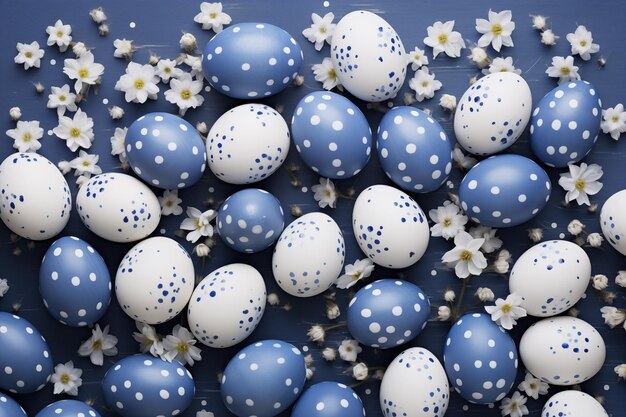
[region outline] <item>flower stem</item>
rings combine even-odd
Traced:
[[[459,314],[463,299],[470,277],[463,279],[463,282],[459,296],[453,310],[452,315],[453,322],[455,322],[460,316],[460,314]]]

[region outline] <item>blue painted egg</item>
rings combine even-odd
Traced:
[[[26,413],[22,407],[14,400],[10,397],[0,392],[0,417],[28,417]]]
[[[188,408],[192,401],[195,393],[195,387],[193,377],[186,368],[177,361],[168,362],[149,355],[140,354],[127,357],[119,361],[107,371],[102,381],[102,387],[106,403],[117,413],[124,417],[139,417],[172,416],[178,415]]]
[[[228,364],[223,373],[221,388],[221,396],[226,406],[231,412],[239,417],[257,416],[262,417],[272,417],[287,409],[299,396],[304,385],[306,372],[304,359],[299,349],[286,342],[278,340],[264,340],[248,346],[235,355]]]
[[[549,92],[540,100],[532,115],[530,131],[530,145],[535,155],[545,164],[552,167],[565,167],[570,163],[578,162],[590,152],[593,145],[597,141],[601,120],[602,106],[601,101],[593,85],[585,81],[578,80],[560,85]]]
[[[49,380],[53,369],[53,363],[47,343],[39,331],[29,322],[24,318],[4,312],[0,312],[0,370],[0,388],[15,393],[31,393],[42,389]]]
[[[43,258],[39,274],[40,291],[44,305],[53,317],[62,323],[71,326],[85,326],[94,324],[101,318],[109,306],[111,295],[111,281],[108,269],[103,259],[98,252],[86,242],[73,236],[67,236],[59,239],[52,244]]]
[[[400,106],[392,109],[384,115],[380,123],[377,134],[377,147],[380,163],[387,176],[398,186],[408,191],[423,193],[434,191],[446,181],[452,169],[452,145],[440,124],[430,116],[420,110],[406,106]]]
[[[518,363],[517,349],[513,340],[510,335],[493,321],[489,315],[481,313],[463,315],[452,327],[449,332],[444,349],[444,362],[446,371],[451,384],[457,392],[466,400],[473,403],[484,404],[493,403],[504,398],[511,389],[515,381]]]
[[[201,177],[206,167],[206,156],[204,142],[195,128],[185,120],[175,115],[167,113],[157,112],[144,115],[131,124],[128,130],[125,141],[127,159],[134,172],[148,184],[164,189],[186,188],[196,183]]]
[[[50,404],[37,413],[35,417],[100,417],[100,414],[93,408],[84,402],[75,400],[62,400]]]
[[[233,194],[225,200],[218,212],[216,222],[219,235],[224,242],[231,248],[240,252],[251,253],[262,251],[272,245],[278,238],[284,227],[284,213],[278,199],[267,191],[259,189],[244,189]]]
[[[270,96],[280,92],[289,86],[298,73],[303,60],[302,50],[294,38],[288,33],[279,27],[266,23],[241,23],[227,28],[213,37],[205,46],[202,61],[202,66],[205,78],[215,89],[233,98],[245,99]]]
[[[430,309],[430,303],[427,297],[419,287],[407,281],[388,279],[382,279],[367,285],[358,291],[350,302],[348,312],[348,329],[354,338],[364,345],[384,349],[395,347],[403,344],[415,338],[426,326]]]
[[[465,176],[460,186],[459,195],[462,207],[473,221],[492,227],[511,227],[524,223],[532,218],[544,208],[550,197],[551,189],[551,183],[547,174],[540,166],[530,159],[517,155],[508,154],[491,157],[480,162],[471,169]]]
[[[292,410],[291,417],[361,417],[365,416],[365,410],[360,398],[353,389],[344,384],[333,382],[321,382],[310,387],[300,397]]]
[[[296,148],[305,163],[314,171],[322,176],[337,179],[349,178],[359,173],[367,163],[371,155],[372,137],[368,121],[358,107],[344,97],[334,93],[325,91],[319,91],[308,94],[298,104],[291,123],[293,138]]]

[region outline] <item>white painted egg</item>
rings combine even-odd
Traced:
[[[329,288],[336,280],[341,273],[344,264],[345,252],[344,238],[338,225],[332,218],[323,213],[314,212],[306,214],[295,220],[284,229],[275,247],[272,260],[273,274],[276,281],[283,290],[291,295],[299,297],[310,297],[321,293]]]
[[[229,347],[239,343],[249,336],[255,329],[263,316],[266,300],[266,288],[262,275],[253,267],[245,264],[237,263],[224,266],[212,272],[203,279],[193,292],[188,308],[188,318],[190,329],[198,340],[209,347],[222,348]]]
[[[546,402],[541,413],[541,417],[608,417],[607,412],[597,400],[588,394],[577,390],[567,390],[558,393],[549,398]]]
[[[44,240],[55,236],[60,233],[67,223],[70,217],[72,197],[67,182],[56,166],[46,158],[35,153],[14,153],[6,158],[0,165],[0,217],[5,225],[14,233],[22,237],[33,240]]]
[[[360,193],[354,205],[352,217],[354,234],[361,249],[375,264],[390,268],[404,268],[414,264],[421,258],[427,248],[430,235],[426,216],[417,203],[407,194],[395,188],[384,185],[372,185]]]
[[[560,316],[552,318],[547,318],[533,324],[526,330],[521,339],[519,346],[520,356],[526,369],[534,375],[547,383],[555,385],[573,385],[586,381],[595,375],[601,368],[604,363],[606,352],[604,340],[595,328],[583,320],[568,316]]]
[[[554,316],[567,310],[577,303],[586,291],[591,275],[591,265],[589,257],[581,247],[573,242],[561,240],[553,240],[540,243],[530,248],[517,259],[510,273],[509,284],[510,292],[523,297],[522,305],[530,315],[541,317]]]
[[[105,173],[93,177],[79,189],[76,201],[77,210],[84,225],[94,233],[104,239],[115,242],[130,242],[140,240],[151,234],[157,228],[161,215],[161,209],[158,199],[146,185],[137,179],[129,175],[118,173]]]
[[[481,78],[467,89],[461,98],[454,117],[454,130],[458,143],[467,151],[477,155],[491,155],[499,152],[509,147],[520,137],[529,121],[532,108],[532,98],[530,88],[524,79],[518,75],[511,72],[497,72]]]
[[[129,250],[123,259],[118,268],[115,280],[115,289],[118,302],[128,316],[138,321],[150,324],[157,324],[165,322],[178,315],[186,307],[194,288],[195,273],[192,261],[188,253],[178,242],[166,237],[153,237],[142,241]]]
[[[362,10],[357,10],[346,15],[338,22],[333,34],[331,46],[331,57],[335,71],[340,82],[351,94],[365,101],[378,102],[394,98],[404,82],[406,74],[406,55],[404,47],[400,38],[393,27],[381,17],[373,13]]]
[[[600,225],[604,236],[607,240],[617,251],[626,256],[626,214],[623,207],[626,207],[626,190],[622,190],[614,194],[608,198],[602,207],[600,214]]]

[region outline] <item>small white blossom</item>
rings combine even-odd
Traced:
[[[602,314],[605,324],[612,328],[619,326],[626,321],[626,311],[610,306],[605,306],[600,309]]]
[[[511,10],[505,10],[501,12],[495,12],[489,9],[488,20],[484,19],[476,19],[476,30],[482,34],[477,43],[481,47],[486,47],[491,44],[494,49],[499,52],[502,46],[513,47],[514,45],[511,36],[515,28],[515,24],[512,20],[512,14]]]
[[[59,138],[66,141],[67,146],[73,153],[80,147],[87,149],[91,147],[92,142],[94,138],[93,127],[94,126],[93,121],[90,117],[79,108],[72,119],[66,116],[59,117],[59,125],[53,129],[53,133]]]
[[[202,236],[209,237],[213,236],[213,227],[210,223],[216,216],[217,213],[212,209],[202,212],[196,208],[192,207],[188,207],[186,212],[188,217],[184,219],[180,226],[181,229],[190,231],[186,237],[187,241],[194,243]]]
[[[230,24],[232,20],[230,16],[222,11],[222,2],[213,3],[203,2],[200,5],[200,12],[194,18],[195,22],[202,24],[202,29],[207,30],[212,30],[216,33],[223,31],[223,25]]]
[[[610,134],[611,138],[615,140],[619,140],[621,134],[626,132],[626,112],[622,103],[618,103],[615,107],[602,110],[602,120],[601,125],[602,131],[606,134]]]
[[[76,184],[78,187],[79,188],[81,187],[89,181],[90,177],[89,175],[79,175],[76,179]]]
[[[471,169],[472,167],[476,165],[478,161],[474,158],[470,156],[464,154],[462,149],[456,144],[453,151],[453,158],[457,165],[457,167],[467,170]]]
[[[337,354],[336,350],[330,347],[326,347],[322,352],[322,357],[327,361],[334,361],[336,358]]]
[[[509,251],[503,248],[497,255],[493,265],[496,272],[502,274],[506,274],[509,269],[509,262],[511,259],[511,255]]]
[[[115,39],[113,43],[115,49],[114,52],[114,58],[123,58],[129,60],[131,59],[136,49],[134,45],[133,40],[129,40],[125,39]]]
[[[61,161],[59,161],[57,165],[58,168],[61,172],[64,175],[71,171],[71,169],[72,169],[70,164],[69,161],[63,160]]]
[[[39,43],[35,41],[29,44],[19,43],[16,44],[16,48],[18,52],[13,61],[17,64],[23,64],[25,71],[32,67],[39,68],[41,63],[41,59],[44,55],[45,51],[39,47]]]
[[[51,46],[56,44],[59,48],[60,52],[65,52],[70,44],[72,40],[72,29],[70,25],[64,25],[60,19],[56,21],[55,26],[49,26],[46,28],[46,32],[49,36],[47,40],[47,45]]]
[[[456,295],[454,291],[450,289],[449,289],[444,292],[444,299],[445,301],[450,303],[454,301],[456,296]]]
[[[167,335],[162,342],[164,350],[163,359],[168,361],[177,360],[184,365],[188,364],[192,367],[196,361],[201,361],[201,349],[195,346],[197,342],[192,333],[186,328],[176,324],[173,329],[171,335]]]
[[[469,219],[463,214],[458,206],[450,201],[446,200],[443,205],[429,211],[429,216],[435,224],[430,228],[431,236],[436,237],[440,236],[447,240],[456,236],[460,232],[465,230],[465,225]]]
[[[305,369],[305,378],[306,380],[310,380],[313,377],[315,368],[307,367]]]
[[[498,249],[500,249],[503,243],[502,240],[495,236],[497,230],[487,226],[481,225],[477,225],[479,226],[473,227],[469,230],[470,235],[475,238],[482,238],[485,240],[482,246],[481,245],[481,250],[486,253],[491,253]]]
[[[558,82],[560,84],[562,83],[580,79],[580,76],[578,72],[579,67],[574,64],[574,58],[571,56],[564,57],[560,56],[556,56],[552,58],[552,65],[546,69],[545,73],[550,77],[559,79]]]
[[[72,93],[69,85],[66,84],[61,87],[51,87],[51,93],[48,97],[47,108],[53,109],[56,108],[57,114],[59,117],[64,115],[66,111],[74,112],[77,111],[76,98],[76,94]]]
[[[483,270],[487,266],[487,262],[482,252],[480,252],[480,248],[484,242],[484,239],[475,239],[468,233],[464,231],[460,231],[454,238],[455,248],[445,253],[442,257],[442,261],[455,269],[455,274],[460,278],[466,278],[472,275],[480,275]]]
[[[209,246],[204,243],[200,243],[194,247],[193,252],[200,258],[206,257],[209,256],[211,249]],[[182,213],[182,208],[181,211]]]
[[[435,73],[429,73],[429,69],[427,67],[423,67],[416,71],[413,77],[409,81],[409,87],[415,91],[415,97],[418,102],[434,97],[436,91],[442,87],[442,83],[438,80],[435,79]]]
[[[179,41],[179,44],[180,48],[190,53],[194,51],[196,49],[197,43],[196,37],[192,34],[187,32],[184,32]]]
[[[159,79],[155,72],[155,68],[149,64],[143,65],[134,62],[130,62],[127,67],[124,75],[121,76],[115,85],[115,90],[124,92],[126,102],[145,103],[148,98],[156,100],[159,89],[157,85]]]
[[[429,60],[424,51],[417,47],[416,47],[411,51],[407,54],[407,65],[411,65],[411,70],[416,71],[420,68],[429,64]]]
[[[341,314],[339,307],[336,303],[332,302],[327,302],[326,313],[327,318],[330,320],[336,320]]]
[[[453,95],[447,94],[443,94],[440,99],[439,104],[443,109],[448,111],[450,112],[454,112],[457,106],[457,98]]]
[[[314,75],[315,80],[322,83],[323,89],[327,90],[331,90],[336,87],[342,87],[336,74],[331,58],[324,58],[322,63],[313,65],[312,68]]]
[[[102,75],[104,72],[104,66],[94,62],[94,55],[90,52],[86,52],[76,59],[65,59],[63,72],[71,79],[76,80],[74,87],[76,92],[80,92],[83,88],[83,84],[90,85],[94,85]]]
[[[54,372],[51,377],[51,381],[54,385],[53,393],[55,394],[66,393],[72,396],[78,396],[78,389],[82,384],[82,380],[81,376],[83,372],[80,368],[74,368],[73,361],[70,361],[64,364],[55,365]]]
[[[626,379],[626,363],[622,364],[621,364],[614,367],[614,371],[618,376],[618,378]]]
[[[125,140],[128,129],[127,127],[121,128],[115,128],[114,135],[110,138],[111,148],[111,155],[117,155],[122,163],[126,162],[126,157]]]
[[[565,197],[566,203],[575,200],[580,205],[585,204],[590,206],[589,195],[595,195],[602,189],[603,184],[597,181],[603,176],[603,171],[601,166],[596,164],[587,165],[586,163],[581,163],[580,166],[573,164],[569,164],[569,173],[564,173],[560,174],[559,185],[567,192]]]
[[[113,335],[109,334],[109,327],[108,325],[102,330],[97,323],[92,331],[91,337],[84,342],[80,347],[78,351],[78,354],[83,357],[89,356],[91,363],[98,366],[102,366],[103,362],[104,356],[114,356],[118,354],[118,350],[116,346],[119,339]]]
[[[337,194],[334,184],[330,179],[326,178],[320,178],[320,183],[312,186],[311,190],[314,194],[314,199],[317,201],[320,208],[330,207],[331,208],[336,208]]]
[[[495,306],[484,306],[486,312],[490,314],[493,321],[497,323],[505,329],[510,330],[517,324],[516,320],[527,315],[526,311],[522,306],[521,308],[522,298],[518,295],[514,293],[508,295],[506,299],[498,298],[495,302]]]
[[[484,68],[489,65],[490,59],[484,48],[479,46],[475,46],[471,48],[469,57],[474,64],[480,69]]]
[[[571,46],[571,51],[572,55],[578,54],[584,61],[590,60],[592,54],[597,53],[600,49],[600,45],[593,43],[592,33],[586,29],[585,25],[579,25],[576,29],[574,33],[567,34],[566,38]]]
[[[583,230],[585,227],[585,225],[577,219],[574,219],[568,224],[567,229],[569,233],[575,236],[579,235]]]
[[[195,56],[187,54],[185,59],[183,63],[190,67],[190,72],[192,76],[199,79],[203,79],[202,60],[202,56]]]
[[[369,375],[369,370],[366,364],[362,362],[355,364],[352,368],[352,374],[353,378],[359,381],[362,381],[367,379]]]
[[[494,300],[495,296],[493,292],[490,288],[484,287],[479,287],[476,291],[475,295],[478,297],[481,302],[492,301]]]
[[[133,335],[134,340],[140,344],[140,352],[145,353],[149,353],[156,357],[160,357],[163,353],[163,346],[161,341],[156,332],[155,328],[150,325],[136,321],[135,323],[139,332],[134,332]]]
[[[271,306],[275,306],[279,304],[280,304],[280,299],[277,293],[269,293],[267,297],[267,301]]]
[[[534,377],[530,372],[526,372],[525,379],[518,385],[518,389],[523,392],[528,396],[534,399],[538,399],[539,395],[543,395],[547,394],[549,389],[549,385],[538,378]]]
[[[438,307],[437,318],[441,321],[446,321],[450,320],[451,314],[451,309],[447,306],[443,305]]]
[[[184,73],[183,69],[177,68],[178,62],[174,60],[166,59],[161,59],[157,64],[156,73],[164,83],[168,83],[171,78],[176,78],[181,77]]]
[[[525,405],[528,399],[517,391],[515,391],[511,398],[505,397],[502,401],[500,407],[502,416],[521,417],[530,414],[526,405]]]
[[[170,84],[170,89],[165,92],[165,97],[167,101],[178,106],[180,115],[183,116],[189,108],[195,109],[204,102],[204,97],[200,94],[203,87],[203,80],[197,80],[192,78],[190,74],[184,73],[178,78],[171,79]]]
[[[528,234],[529,238],[532,242],[536,243],[542,240],[543,238],[543,229],[539,228],[533,228],[528,230]]]
[[[591,286],[595,289],[599,291],[606,290],[606,289],[609,285],[609,280],[606,276],[606,275],[601,274],[597,274],[591,277]]]
[[[360,260],[355,261],[354,264],[350,264],[345,266],[345,271],[344,275],[340,276],[337,280],[335,284],[339,289],[347,289],[351,287],[355,284],[361,279],[369,277],[374,269],[374,264],[369,258],[365,258]]]
[[[14,106],[16,107],[11,107],[9,111],[9,114],[12,120],[12,121],[16,122],[17,121],[22,117],[22,113],[20,107]]]
[[[107,16],[104,11],[102,7],[97,7],[99,8],[92,9],[89,14],[92,19],[96,24],[100,24],[106,21],[107,20]]]
[[[308,337],[310,341],[316,342],[320,344],[324,343],[325,337],[325,331],[323,327],[319,325],[313,325],[308,329],[307,333],[307,337]]]
[[[626,288],[626,271],[622,270],[621,270],[617,272],[619,273],[618,274],[615,279],[615,283],[619,286],[623,288]]]
[[[118,120],[122,118],[123,117],[125,113],[124,111],[121,107],[117,106],[113,105],[115,106],[112,106],[108,109],[110,117],[114,120]]]
[[[542,31],[546,29],[547,23],[547,19],[545,16],[539,15],[531,15],[532,23],[532,27],[537,30]]]
[[[338,351],[341,359],[348,362],[355,362],[359,353],[361,353],[362,349],[357,341],[351,339],[347,339],[342,341],[341,345],[339,346]]]
[[[595,232],[594,233],[590,233],[587,237],[587,243],[592,247],[596,248],[601,247],[602,243],[604,239],[603,238],[599,233]]]
[[[108,24],[104,23],[103,23],[99,25],[98,28],[99,35],[103,37],[108,35],[109,33],[109,28]]]
[[[332,23],[334,19],[334,14],[330,12],[323,17],[320,17],[317,13],[312,13],[311,17],[313,22],[311,26],[302,31],[302,35],[308,39],[308,41],[315,44],[315,50],[320,51],[323,47],[325,42],[330,44],[332,40],[332,36],[336,25]]]
[[[72,47],[72,51],[78,59],[80,57],[89,51],[85,43],[81,42],[75,42]]]
[[[8,291],[9,291],[10,287],[8,283],[7,279],[0,278],[0,298],[4,297]]]
[[[7,130],[6,135],[13,139],[13,147],[19,152],[35,152],[41,148],[41,144],[39,141],[43,136],[44,130],[40,126],[39,121],[18,121],[16,127],[17,128]]]
[[[427,36],[423,41],[426,45],[433,48],[433,58],[436,58],[439,53],[443,52],[450,57],[455,58],[460,56],[461,49],[465,48],[465,43],[460,33],[453,30],[456,21],[452,20],[444,23],[440,21],[435,22],[432,26],[428,26],[427,31]]]
[[[45,90],[45,86],[40,82],[34,82],[33,85],[37,94],[40,94],[44,92]]]
[[[161,213],[163,216],[174,215],[176,216],[182,214],[183,210],[180,204],[182,203],[182,199],[179,198],[177,189],[173,190],[164,190],[162,196],[158,198],[161,208]]]
[[[501,72],[511,72],[517,74],[521,74],[521,69],[515,68],[512,57],[505,57],[507,58],[500,57],[496,57],[490,64],[488,68],[483,69],[482,72],[485,75]]]
[[[86,178],[89,178],[93,175],[97,175],[103,172],[97,164],[99,160],[99,154],[89,154],[81,149],[79,152],[79,156],[69,161],[70,167],[75,170],[75,176],[85,175]]]
[[[560,37],[554,33],[551,29],[548,29],[541,33],[541,43],[545,45],[550,46],[555,45],[558,40]]]

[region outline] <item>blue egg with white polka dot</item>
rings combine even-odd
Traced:
[[[202,58],[202,65],[204,76],[209,83],[218,91],[233,98],[246,99],[271,96],[280,92],[290,85],[297,75],[303,60],[303,54],[301,48],[295,39],[288,33],[279,27],[266,23],[241,23],[227,28],[213,37],[205,46]]]
[[[204,142],[200,135],[190,123],[178,116],[167,113],[157,112],[144,115],[131,124],[128,130],[125,141],[127,159],[133,171],[148,184],[164,189],[177,189],[189,187],[197,182],[201,178],[206,166],[206,155]]]
[[[559,85],[544,96],[539,102],[532,115],[530,131],[530,144],[534,153],[542,162],[551,167],[565,167],[570,163],[578,162],[586,156],[591,150],[598,137],[602,115],[602,103],[594,86],[586,81],[578,80]]]
[[[0,417],[28,417],[26,413],[22,407],[14,400],[10,397],[0,392]]]
[[[365,166],[370,158],[372,142],[371,130],[367,120],[358,107],[345,97],[331,92],[319,91],[306,95],[297,105],[291,123],[293,139],[297,150],[305,163],[314,171],[322,176],[334,179],[340,179],[349,178],[359,173]]]
[[[515,226],[526,222],[538,214],[545,206],[549,200],[552,187],[550,180],[544,169],[530,159],[517,155],[508,154],[490,157],[476,164],[464,177],[459,188],[459,195],[462,207],[472,220],[487,226],[501,228]]]
[[[49,380],[53,369],[53,363],[48,345],[41,333],[27,320],[19,316],[4,312],[0,312],[0,388],[18,394],[30,393],[41,390]]]
[[[111,281],[108,269],[103,259],[97,251],[85,241],[73,236],[66,236],[55,241],[47,251],[42,261],[39,274],[40,292],[44,306],[54,318],[66,325],[79,327],[91,325],[98,321],[104,314],[109,306],[111,295]]]
[[[430,303],[427,297],[419,287],[407,281],[390,279],[382,279],[367,285],[358,291],[350,302],[348,310],[348,329],[354,338],[364,345],[384,349],[395,347],[403,344],[415,338],[426,326],[430,309]]]
[[[452,386],[464,399],[472,403],[487,404],[499,401],[506,396],[514,384],[518,365],[518,355],[515,343],[509,334],[492,320],[489,315],[482,313],[465,314],[454,323],[448,334],[444,349],[444,359],[445,369]]]
[[[264,190],[253,188],[239,191],[227,198],[219,209],[216,222],[219,235],[228,246],[237,251],[247,253],[259,252],[269,247],[279,238],[284,226],[284,213],[278,199],[270,193]]]
[[[298,348],[288,343],[280,340],[263,340],[250,345],[243,349],[232,358],[224,370],[221,383],[221,396],[228,410],[239,417],[249,416],[268,417],[276,416],[288,408],[300,396],[305,380],[306,369],[303,356]]]
[[[101,415],[93,408],[84,402],[75,400],[62,400],[50,404],[37,413],[35,417],[101,417]]]
[[[365,416],[365,410],[360,398],[353,389],[344,384],[335,382],[322,382],[311,386],[306,390],[298,400],[292,410],[291,417],[361,417]]]
[[[190,372],[179,362],[175,360],[170,362],[144,354],[137,354],[120,360],[108,370],[102,381],[102,387],[105,401],[113,411],[123,417],[138,417],[175,416],[185,411],[193,400],[195,389],[194,381]]]
[[[430,116],[422,111],[409,106],[400,106],[392,109],[384,115],[380,123],[377,134],[377,149],[380,163],[387,176],[398,186],[408,191],[423,193],[434,191],[446,181],[452,169],[452,145],[440,124]]]

